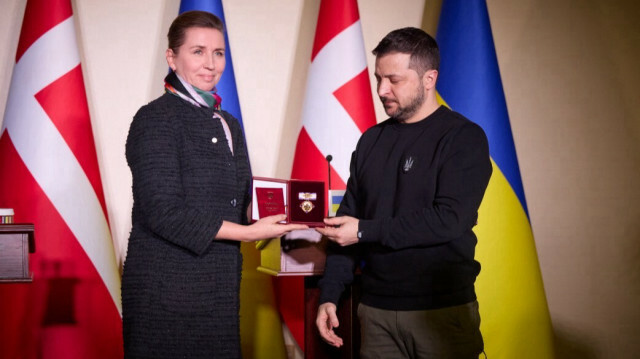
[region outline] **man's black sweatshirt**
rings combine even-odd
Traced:
[[[333,244],[329,247],[324,277],[320,282],[321,292],[320,303],[329,302],[337,303],[346,285],[352,282],[355,268],[361,267],[362,291],[361,302],[370,306],[390,310],[425,310],[464,304],[476,300],[474,283],[481,266],[474,258],[477,239],[472,230],[478,219],[478,210],[492,171],[486,135],[480,127],[459,114],[441,106],[433,113],[419,122],[408,124],[389,119],[367,130],[362,136],[352,156],[347,190],[337,215],[359,218],[359,243],[344,248]]]

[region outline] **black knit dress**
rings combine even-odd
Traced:
[[[223,220],[246,224],[246,209],[249,203],[250,172],[243,133],[236,119],[227,113],[222,113],[231,130],[234,154],[230,151],[220,119],[212,119],[213,109],[197,107],[172,94],[165,94],[139,110],[131,125],[126,146],[126,156],[133,176],[133,197],[132,226],[122,281],[123,325],[125,358],[241,358],[239,331],[239,299],[242,259],[238,242],[213,240]]]

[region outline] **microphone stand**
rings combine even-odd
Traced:
[[[327,194],[329,197],[331,196],[331,167],[330,163],[332,160],[332,155],[330,154],[328,155],[327,155],[325,159],[327,160],[328,170],[328,189]],[[328,208],[327,209],[327,217],[329,217],[330,212],[330,208]],[[331,198],[328,199],[330,200],[328,201],[329,205],[328,207],[330,207],[331,203]]]

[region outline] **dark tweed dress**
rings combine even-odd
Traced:
[[[122,281],[123,323],[125,358],[240,358],[239,319],[239,295],[242,260],[238,242],[213,240],[223,220],[246,224],[246,211],[249,201],[250,172],[243,133],[236,119],[227,113],[222,113],[231,130],[235,155],[231,155],[221,122],[212,118],[212,109],[197,107],[171,94],[165,94],[139,110],[131,125],[126,146],[126,156],[133,175],[133,198],[132,226]]]

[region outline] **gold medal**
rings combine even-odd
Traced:
[[[300,205],[300,208],[307,214],[313,210],[314,206],[312,202],[308,200],[304,200]]]

